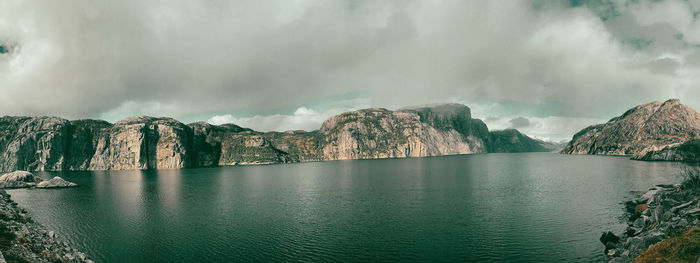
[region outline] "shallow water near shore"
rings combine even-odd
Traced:
[[[602,246],[597,239],[602,231],[622,232],[624,225],[617,219],[623,212],[621,202],[633,197],[632,191],[642,191],[656,184],[677,182],[678,163],[631,161],[624,157],[596,156],[576,156],[547,153],[522,153],[518,154],[485,154],[424,158],[342,161],[261,166],[248,166],[146,171],[57,172],[38,174],[43,177],[58,176],[78,184],[78,188],[55,190],[18,189],[9,191],[14,201],[29,211],[32,217],[98,262],[291,261],[490,261],[586,262],[603,260]]]

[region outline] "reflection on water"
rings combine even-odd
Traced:
[[[56,190],[10,190],[13,199],[28,209],[33,217],[100,262],[125,262],[138,261],[161,262],[225,261],[437,261],[600,261],[602,248],[597,239],[602,230],[622,230],[625,226],[615,219],[623,212],[620,202],[633,195],[632,190],[640,191],[659,183],[675,182],[674,174],[679,164],[638,162],[616,157],[538,154],[494,154],[387,160],[345,161],[280,165],[145,171],[73,172],[40,174],[44,177],[58,175],[80,184],[79,188]]]

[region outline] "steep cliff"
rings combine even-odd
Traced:
[[[153,169],[178,168],[189,167],[189,159],[188,152],[191,146],[192,134],[191,128],[171,118],[139,117],[131,117],[118,122],[109,128],[108,133],[100,133],[95,152],[88,169],[93,170]]]
[[[232,124],[214,125],[203,122],[198,122],[187,125],[170,118],[154,117],[131,117],[112,124],[102,120],[79,120],[71,121],[54,117],[0,117],[0,171],[28,170],[33,171],[156,169],[248,164],[264,164],[349,159],[415,157],[488,152],[492,148],[501,151],[529,151],[534,147],[503,146],[507,142],[498,139],[499,147],[493,148],[491,144],[494,137],[481,120],[471,118],[471,110],[467,107],[456,103],[391,111],[384,109],[367,109],[343,113],[329,118],[318,131],[259,132]],[[518,133],[521,142],[529,142],[527,137]]]
[[[469,109],[463,105],[466,109],[465,116],[457,112],[430,111],[427,107],[416,110],[392,111],[379,108],[359,110],[334,116],[325,121],[319,132],[325,136],[323,150],[324,159],[329,160],[380,158],[415,157],[486,152],[486,146],[483,139],[472,135]]]
[[[661,147],[676,143],[681,143],[693,139],[700,138],[700,115],[694,110],[681,104],[678,99],[672,99],[665,102],[654,102],[637,106],[629,110],[622,115],[614,118],[604,124],[593,125],[575,134],[572,141],[560,152],[570,154],[594,154],[617,155],[632,155],[637,154],[650,147]]]
[[[64,119],[52,117],[13,117],[5,116],[0,119],[0,148],[2,152],[0,163],[0,170],[4,171],[25,170],[40,171],[63,170],[65,160],[64,156],[69,130],[69,122]]]
[[[491,140],[491,145],[488,152],[508,153],[509,152],[549,152],[553,150],[554,145],[540,140],[533,139],[525,135],[514,129],[505,129],[507,130],[493,131],[490,132]]]
[[[289,158],[287,153],[276,148],[270,142],[262,133],[231,124],[226,124],[217,126],[201,122],[188,125],[194,130],[194,141],[193,150],[194,152],[193,161],[196,166],[229,165],[248,164],[260,164],[283,163],[296,161]]]

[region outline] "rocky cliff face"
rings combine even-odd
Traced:
[[[462,108],[451,108],[450,111],[443,109],[433,111],[429,108],[424,108],[399,111],[393,111],[377,108],[344,113],[330,118],[323,123],[320,132],[325,138],[322,148],[324,159],[331,160],[381,158],[416,157],[487,152],[484,139],[473,135],[469,108],[462,106]],[[456,109],[462,111],[452,111]]]
[[[189,160],[188,151],[191,145],[192,135],[191,128],[171,118],[137,117],[133,117],[117,122],[106,131],[99,134],[95,152],[87,169],[92,170],[110,170],[145,169],[183,168],[189,166]]]
[[[634,155],[631,159],[649,161],[672,161],[696,163],[700,162],[700,139],[693,139],[695,140],[690,140],[683,143],[678,143],[660,147],[649,147],[639,153]]]
[[[5,117],[0,118],[0,149],[2,149],[2,154],[0,162],[0,170],[5,171],[10,171],[27,169],[36,171],[53,170],[62,170],[64,167],[64,156],[65,146],[67,142],[69,121],[60,118],[50,117],[40,117],[36,118],[24,117]]]
[[[157,169],[247,164],[262,164],[349,159],[413,157],[476,153],[484,153],[491,149],[492,136],[483,122],[477,119],[472,119],[470,109],[464,105],[447,104],[394,111],[383,109],[366,109],[340,114],[325,121],[319,131],[259,132],[232,124],[216,125],[200,122],[185,125],[171,118],[143,117],[131,117],[113,124],[99,120],[77,120],[73,121],[52,117],[0,117],[0,171],[24,170],[35,171]],[[511,151],[517,147],[503,147],[498,151]],[[527,151],[535,148],[519,147],[517,151]],[[499,145],[505,145],[505,141],[499,139]],[[530,142],[521,136],[521,141]]]
[[[495,131],[490,131],[491,141],[489,152],[507,153],[508,152],[550,152],[554,150],[555,144],[549,143],[539,140],[533,139],[525,135],[514,129],[505,129],[507,130]]]
[[[654,102],[634,107],[618,117],[611,119],[608,123],[591,126],[575,134],[571,142],[563,149],[561,153],[576,154],[635,155],[650,147],[661,147],[676,143],[681,143],[693,139],[700,138],[700,115],[694,110],[681,104],[679,100],[673,99],[665,102]]]

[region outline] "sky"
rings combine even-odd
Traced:
[[[529,135],[546,140],[564,140],[588,125],[603,122],[638,104],[677,98],[692,108],[700,110],[700,0],[648,1],[644,0],[550,1],[539,0],[449,1],[268,0],[235,1],[221,0],[115,1],[85,0],[43,1],[0,0],[0,109],[0,115],[48,115],[69,118],[101,118],[112,122],[135,115],[170,116],[184,122],[205,121],[216,124],[231,122],[261,131],[314,130],[330,115],[371,106],[396,109],[408,106],[441,103],[462,103],[471,107],[473,116],[483,119],[491,129],[516,128]]]

